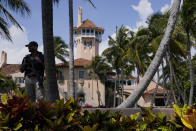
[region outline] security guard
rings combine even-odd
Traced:
[[[37,51],[38,46],[37,42],[33,41],[31,41],[28,45],[24,45],[29,48],[28,49],[30,53],[24,57],[21,65],[20,70],[23,74],[24,71],[25,83],[25,89],[27,90],[27,94],[33,102],[34,101],[38,99],[44,99],[45,93],[43,84],[44,70],[45,69],[44,62],[44,56],[41,52]]]

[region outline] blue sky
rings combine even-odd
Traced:
[[[137,30],[138,26],[146,26],[145,22],[147,17],[153,13],[163,11],[169,8],[171,4],[171,0],[92,0],[96,7],[96,9],[91,6],[86,0],[74,0],[74,24],[76,27],[77,21],[77,10],[80,5],[82,7],[83,15],[83,20],[88,19],[92,20],[97,26],[104,27],[105,31],[103,35],[103,40],[100,46],[100,53],[106,48],[108,47],[107,43],[109,35],[114,35],[116,28],[116,26],[119,27],[123,24],[133,30]],[[11,25],[9,29],[11,33],[13,40],[13,44],[5,40],[0,38],[0,51],[5,50],[8,54],[8,63],[21,63],[22,58],[29,52],[24,46],[24,45],[33,40],[39,42],[39,49],[41,52],[43,48],[42,41],[42,33],[41,10],[41,0],[26,0],[31,10],[31,17],[27,16],[23,18],[18,15],[14,15],[17,20],[23,27],[24,31],[22,32],[15,27]],[[68,4],[68,0],[60,0],[59,5],[54,5],[54,36],[60,36],[67,43],[69,43],[69,33]]]

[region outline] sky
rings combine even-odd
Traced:
[[[102,37],[102,41],[100,44],[99,53],[101,54],[102,51],[108,47],[108,36],[115,36],[116,27],[118,28],[123,25],[137,32],[138,26],[146,26],[146,19],[154,13],[159,12],[164,12],[170,8],[172,1],[170,0],[92,0],[96,8],[93,8],[87,0],[73,0],[74,22],[74,26],[78,25],[77,24],[77,18],[78,6],[82,7],[83,15],[83,20],[89,19],[94,22],[97,26],[102,27],[105,29],[104,33]],[[7,62],[9,64],[20,64],[24,55],[28,54],[28,50],[25,46],[28,42],[33,41],[37,41],[39,45],[39,51],[43,51],[42,31],[41,10],[41,0],[25,0],[29,6],[31,10],[31,15],[21,16],[13,13],[14,18],[18,21],[23,28],[23,32],[16,27],[12,25],[9,26],[9,30],[12,37],[13,42],[10,42],[0,37],[0,52],[3,50],[7,52],[7,57],[8,55]],[[69,41],[69,29],[68,4],[68,0],[60,0],[60,2],[58,5],[54,5],[54,12],[53,14],[54,20],[53,24],[54,28],[54,36],[60,36],[68,45]],[[74,53],[74,57],[77,58],[77,54]],[[75,47],[73,52],[76,52],[76,48]],[[58,59],[56,62],[59,63]]]

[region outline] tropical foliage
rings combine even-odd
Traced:
[[[66,63],[66,59],[69,55],[68,49],[67,51],[68,45],[60,38],[62,37],[57,36],[55,37],[54,38],[54,53],[55,57],[65,63]]]
[[[0,3],[0,27],[1,31],[0,29],[0,34],[2,37],[8,39],[6,40],[11,40],[11,37],[8,29],[9,23],[10,22],[15,25],[15,26],[20,28],[22,31],[22,28],[15,18],[14,19],[13,14],[10,13],[9,9],[23,16],[26,14],[30,15],[30,10],[27,4],[24,0],[1,0]]]
[[[19,88],[19,86],[11,79],[5,78],[4,76],[0,75],[0,93],[10,93],[15,90]]]
[[[196,129],[195,125],[196,113],[194,106],[190,107],[185,105],[182,110],[176,105],[174,105],[174,111],[175,115],[168,116],[160,112],[154,113],[151,109],[147,108],[141,108],[141,113],[137,113],[125,116],[120,112],[116,112],[112,113],[109,111],[101,111],[99,110],[91,111],[81,107],[78,105],[79,99],[75,101],[71,97],[66,103],[63,99],[61,100],[57,100],[55,104],[45,101],[39,101],[35,103],[30,101],[30,99],[19,91],[17,91],[15,96],[9,97],[4,94],[1,96],[0,109],[0,130],[33,130],[37,131],[42,130],[65,130],[72,131],[70,130],[85,131],[97,131],[95,130],[105,131],[112,130],[117,131],[121,130],[142,131],[156,130],[167,131],[181,131],[187,130]]]

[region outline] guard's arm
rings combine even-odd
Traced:
[[[20,71],[23,73],[25,69],[25,58],[23,58],[22,64],[20,66]]]

